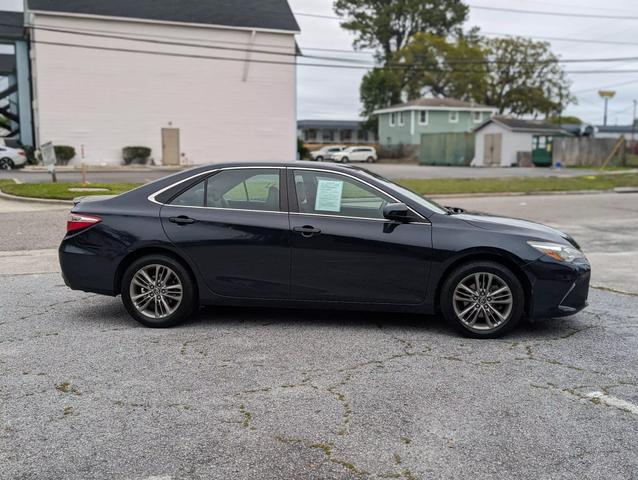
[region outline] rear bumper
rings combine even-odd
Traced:
[[[60,246],[58,253],[63,279],[66,284],[70,289],[113,296],[117,293],[114,290],[114,281],[118,264],[114,260],[99,255],[89,249],[83,248],[71,240],[65,239]]]
[[[560,263],[544,257],[527,265],[525,269],[531,284],[532,290],[531,301],[529,305],[529,317],[534,318],[563,317],[575,314],[587,306],[587,302],[591,272],[591,267],[587,261],[582,261],[571,263]]]

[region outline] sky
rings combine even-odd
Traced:
[[[563,59],[586,58],[636,57],[636,61],[623,61],[608,63],[588,63],[565,66],[569,70],[593,69],[606,71],[598,74],[568,74],[572,84],[572,93],[578,97],[578,104],[569,106],[564,114],[578,116],[588,123],[603,124],[603,101],[597,96],[600,88],[616,90],[616,94],[609,104],[608,124],[629,124],[632,118],[633,100],[638,98],[638,73],[612,73],[613,70],[638,69],[638,38],[635,34],[638,29],[638,2],[626,0],[605,0],[604,5],[598,0],[468,0],[470,14],[464,28],[479,27],[484,34],[515,35],[535,37],[558,37],[594,41],[626,42],[630,45],[550,41],[552,51]],[[359,85],[365,70],[355,70],[298,66],[298,119],[357,119],[360,112]],[[354,36],[341,28],[337,19],[296,16],[301,29],[297,41],[301,48],[315,47],[351,50]],[[333,16],[332,0],[288,0],[294,12]],[[565,17],[489,11],[472,8],[473,6],[496,7],[520,10],[535,10],[592,15],[588,18]],[[323,56],[336,55],[354,62],[369,62],[372,57],[359,53],[331,53],[307,50],[303,53]],[[22,5],[22,0],[0,0],[0,10],[19,10]],[[605,19],[604,15],[626,17],[621,19]],[[300,59],[299,63],[312,63],[307,59]]]

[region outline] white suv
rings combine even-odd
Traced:
[[[330,146],[326,146],[318,150],[312,151],[310,153],[311,159],[315,161],[323,161],[329,158],[332,154],[337,153],[345,149],[345,146],[335,145]]]
[[[340,163],[357,162],[365,162],[372,163],[377,160],[377,155],[376,150],[372,147],[362,147],[352,146],[340,152],[335,153],[330,156],[330,159]]]
[[[0,145],[0,170],[7,169],[19,168],[26,165],[27,159],[24,150],[11,148],[4,145]]]

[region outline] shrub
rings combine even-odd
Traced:
[[[30,165],[37,165],[39,162],[38,154],[37,150],[33,147],[29,146],[21,146],[20,149],[21,147],[24,151],[27,159],[27,164]]]
[[[76,156],[76,152],[74,147],[70,146],[60,145],[55,145],[54,149],[56,157],[56,163],[59,165],[67,165],[70,160]]]
[[[301,138],[297,138],[297,148],[298,158],[301,159],[306,159],[310,158],[310,153],[309,149],[305,146],[304,142]]]
[[[146,164],[150,157],[152,151],[150,148],[141,146],[129,146],[122,149],[122,157],[125,165],[136,164]]]

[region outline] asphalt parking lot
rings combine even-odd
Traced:
[[[638,227],[636,195],[582,195],[444,199],[443,203],[531,218],[562,227],[577,237],[600,272],[595,282],[626,294],[593,288],[588,309],[572,317],[527,324],[500,340],[478,341],[458,337],[437,318],[410,315],[228,308],[205,308],[186,325],[168,330],[147,330],[131,320],[118,299],[67,290],[56,270],[54,249],[63,232],[65,207],[0,203],[0,355],[0,479],[133,479],[137,480],[263,478],[345,479],[350,478],[493,478],[638,479],[638,298],[635,279],[638,255],[634,243]]]

